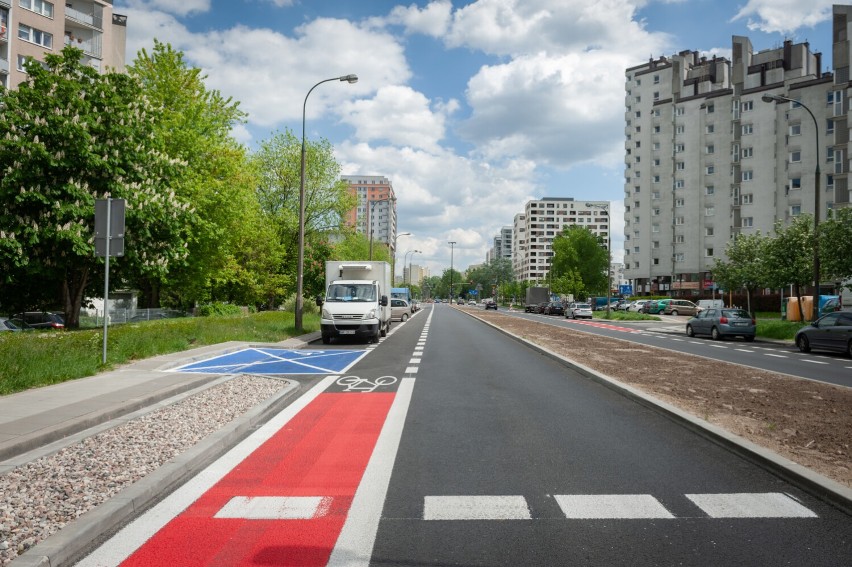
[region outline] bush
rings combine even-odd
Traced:
[[[231,304],[219,302],[212,303],[203,305],[198,308],[198,316],[208,317],[209,316],[238,316],[243,314],[242,310],[239,306]]]

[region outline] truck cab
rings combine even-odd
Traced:
[[[326,262],[326,279],[327,283],[325,299],[317,297],[316,302],[321,308],[321,336],[324,344],[329,344],[332,338],[349,337],[366,338],[376,343],[380,336],[386,336],[391,324],[391,311],[387,294],[390,288],[390,278],[389,265],[385,262],[346,263],[338,262]]]

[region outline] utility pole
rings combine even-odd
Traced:
[[[452,306],[453,296],[453,258],[454,246],[457,241],[450,241],[447,243],[451,245],[451,260],[450,281],[449,292],[451,304]]]

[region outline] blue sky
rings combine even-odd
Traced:
[[[128,16],[128,62],[157,38],[184,52],[187,61],[208,74],[207,85],[240,102],[250,121],[233,132],[248,148],[286,128],[301,134],[302,104],[309,89],[320,80],[355,73],[360,81],[352,85],[335,81],[320,86],[310,95],[307,108],[307,137],[327,139],[333,144],[344,174],[384,175],[392,181],[398,199],[399,231],[415,234],[398,240],[398,256],[416,249],[413,260],[438,274],[450,265],[450,241],[455,241],[454,266],[457,270],[482,261],[500,227],[510,225],[527,200],[549,196],[613,201],[613,260],[623,257],[624,70],[653,58],[688,50],[730,57],[732,35],[748,35],[756,51],[778,47],[786,39],[809,42],[813,51],[823,52],[823,71],[831,67],[831,2],[817,0],[483,0],[115,0],[115,12]]]

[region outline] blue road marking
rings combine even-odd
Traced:
[[[249,348],[170,369],[171,372],[184,372],[226,374],[334,374],[345,372],[367,353],[357,350],[307,350],[260,348]]]

